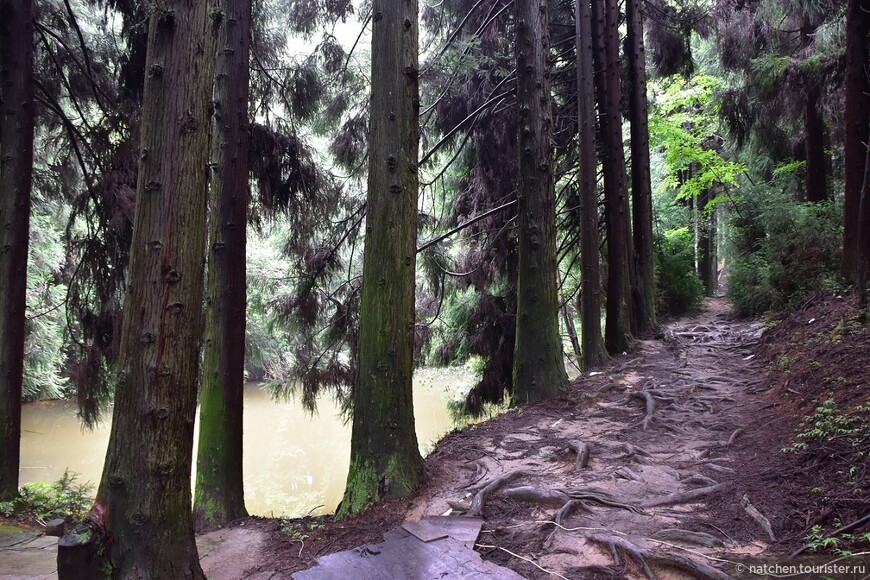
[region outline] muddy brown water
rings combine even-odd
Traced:
[[[257,384],[247,384],[245,392],[244,436],[244,480],[247,510],[253,515],[298,517],[310,513],[315,514],[328,513],[334,510],[342,496],[349,462],[350,426],[343,423],[336,404],[330,399],[319,400],[319,414],[311,417],[303,411],[298,401],[276,401]],[[80,482],[99,482],[110,431],[109,420],[93,431],[82,430],[73,401],[42,401],[23,406],[20,484],[36,481],[54,481],[61,477],[65,469],[77,474]],[[441,437],[454,427],[445,405],[447,401],[470,387],[473,377],[466,369],[422,369],[415,374],[414,399],[418,440],[423,454],[427,453]]]

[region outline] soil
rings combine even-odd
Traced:
[[[778,561],[803,548],[814,524],[824,535],[869,513],[867,452],[870,423],[858,408],[870,396],[870,329],[847,299],[825,296],[786,317],[765,322],[737,318],[723,299],[709,300],[700,314],[664,325],[658,332],[634,343],[632,351],[616,358],[610,368],[582,376],[562,396],[518,409],[445,437],[426,460],[427,482],[413,499],[386,503],[356,517],[334,523],[330,516],[287,521],[258,520],[270,537],[261,564],[250,572],[276,571],[278,578],[308,567],[324,554],[381,541],[383,532],[410,518],[472,510],[476,493],[485,522],[477,547],[484,557],[530,578],[597,578],[644,577],[649,573],[668,578],[739,576],[741,562]],[[853,435],[797,439],[796,433],[808,429],[800,420],[830,397]],[[587,466],[578,465],[578,442],[591,450]],[[806,450],[782,452],[797,441],[807,441]],[[854,551],[867,548],[866,540],[852,539]],[[870,527],[867,522],[849,531],[856,535]]]
[[[484,526],[476,547],[483,557],[529,578],[689,578],[762,577],[745,573],[744,564],[781,563],[800,550],[815,564],[830,562],[842,548],[863,553],[838,562],[866,565],[862,577],[870,571],[870,503],[865,492],[870,488],[867,455],[870,451],[870,327],[847,298],[818,297],[787,316],[762,322],[737,318],[723,299],[710,300],[699,314],[663,325],[659,331],[636,341],[632,351],[616,358],[608,369],[583,375],[561,396],[512,411],[445,437],[426,460],[426,483],[412,499],[383,503],[360,515],[335,522],[330,516],[285,520],[246,518],[232,524],[258,536],[244,560],[258,563],[246,569],[243,578],[283,578],[313,566],[324,555],[382,541],[384,533],[405,521],[431,515],[471,513],[484,516]],[[823,538],[833,534],[838,539],[828,555],[807,549],[809,535]],[[839,534],[836,530],[851,523],[854,527]]]

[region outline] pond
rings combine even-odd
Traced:
[[[319,414],[312,416],[303,411],[298,401],[275,400],[257,384],[247,384],[245,392],[243,467],[247,510],[253,515],[295,517],[332,512],[341,499],[349,465],[350,424],[343,424],[336,405],[330,398],[318,401]],[[78,481],[99,483],[110,430],[108,420],[93,431],[82,430],[73,401],[41,401],[23,406],[20,483],[58,480],[65,470],[78,474]],[[447,401],[470,388],[474,377],[469,371],[459,368],[417,370],[414,381],[415,417],[419,444],[423,453],[427,453],[442,436],[454,427],[446,407]]]

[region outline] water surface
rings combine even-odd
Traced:
[[[318,401],[319,414],[311,416],[303,411],[298,401],[276,401],[256,384],[247,384],[245,392],[243,466],[247,510],[253,515],[297,517],[311,512],[316,514],[334,511],[342,496],[349,463],[350,427],[339,417],[337,405],[329,398]],[[73,402],[65,401],[43,401],[23,405],[20,483],[57,480],[66,469],[79,474],[79,481],[99,482],[110,431],[109,421],[92,431],[82,430]],[[470,387],[473,377],[463,369],[421,369],[415,375],[414,397],[416,426],[421,451],[426,452],[453,426],[445,406],[447,401]]]

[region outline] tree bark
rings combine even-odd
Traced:
[[[698,199],[697,226],[698,248],[697,267],[698,273],[704,287],[705,295],[709,297],[714,295],[718,288],[718,283],[716,263],[716,222],[715,209],[709,205],[713,197],[711,190],[706,189],[701,192]]]
[[[246,247],[248,192],[248,123],[249,55],[251,24],[251,2],[247,0],[222,0],[221,7],[224,16],[218,27],[214,93],[214,119],[211,138],[212,170],[209,247],[200,421],[194,508],[195,526],[218,525],[247,515],[244,503],[242,456],[245,333],[246,319]]]
[[[849,279],[855,280],[861,243],[864,247],[864,256],[870,256],[870,222],[869,207],[860,213],[861,190],[867,186],[865,158],[870,136],[870,80],[867,69],[870,64],[870,50],[868,46],[870,31],[870,0],[849,0],[847,4],[846,25],[845,132],[845,195],[843,252],[842,274]],[[859,243],[859,223],[863,220],[863,240]]]
[[[519,156],[518,211],[519,219],[516,335],[514,355],[512,404],[548,398],[568,386],[559,331],[555,227],[555,200],[552,155],[552,121],[550,107],[550,85],[547,58],[549,47],[547,4],[532,0],[515,0],[517,83],[517,99],[520,112],[518,143]]]
[[[112,426],[103,474],[90,516],[93,550],[102,552],[113,578],[204,579],[195,545],[191,505],[191,467],[201,332],[207,194],[209,127],[213,83],[214,33],[222,16],[205,2],[169,1],[151,7],[141,130],[140,163],[127,295],[125,305]],[[77,569],[60,565],[59,578],[77,578]]]
[[[20,455],[21,411],[25,331],[26,292],[34,133],[33,79],[33,24],[34,14],[32,0],[0,0],[0,282],[0,401],[0,501],[17,497]]]
[[[593,42],[590,0],[578,0],[576,10],[576,50],[578,57],[578,128],[580,175],[579,183],[581,204],[581,252],[582,290],[580,298],[582,349],[582,365],[585,370],[605,365],[609,358],[605,349],[601,332],[601,283],[599,249],[597,173],[597,164],[595,146],[595,130],[593,56]]]
[[[821,87],[817,79],[808,78],[804,106],[804,142],[806,161],[805,195],[808,202],[819,202],[828,199],[826,182],[825,129],[823,117],[819,109],[819,104],[821,93]],[[813,36],[817,29],[817,25],[805,14],[801,28],[801,43],[804,49],[809,51],[813,41]]]
[[[643,33],[643,17],[640,7],[640,0],[626,0],[626,24],[627,28],[626,51],[630,75],[629,94],[629,106],[631,145],[632,214],[633,224],[632,239],[637,280],[638,298],[633,303],[639,332],[655,326],[655,272],[652,223],[652,195],[650,169],[646,66]]]
[[[630,316],[631,295],[629,265],[629,243],[626,189],[625,161],[622,139],[621,97],[618,46],[618,21],[615,0],[592,0],[592,19],[598,29],[593,41],[593,59],[596,70],[596,91],[598,104],[601,148],[605,193],[605,209],[607,244],[607,287],[605,333],[605,347],[610,354],[625,352],[631,341]]]
[[[804,119],[805,123],[804,137],[806,154],[806,200],[810,202],[819,202],[828,199],[826,180],[825,131],[824,121],[819,110],[820,88],[817,84],[807,88]]]
[[[384,497],[402,497],[413,493],[422,481],[423,465],[416,438],[412,394],[417,203],[418,187],[419,108],[418,67],[418,0],[374,0],[372,10],[372,68],[366,232],[360,317],[359,356],[353,399],[353,419],[350,466],[344,497],[338,511],[339,518],[359,511]]]

